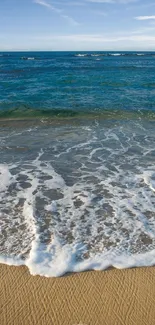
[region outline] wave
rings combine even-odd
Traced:
[[[28,117],[32,118],[39,117],[55,117],[53,116],[60,117],[66,117],[64,116],[70,117],[71,115],[71,117],[79,115],[79,113],[73,110],[67,109],[37,109],[29,107],[24,106],[19,108],[6,109],[4,110],[5,109],[0,110],[0,118],[21,118]]]
[[[126,110],[118,109],[91,110],[88,108],[83,110],[67,109],[46,109],[34,108],[24,105],[21,107],[9,109],[0,109],[0,119],[16,119],[31,118],[77,118],[94,118],[98,117],[102,119],[115,119],[117,120],[122,119],[126,120],[131,119],[143,119],[154,120],[155,118],[155,111],[144,109],[138,110],[124,109]]]
[[[85,54],[77,54],[74,56],[81,57],[86,57],[91,55]]]
[[[124,55],[119,53],[113,53],[115,54],[111,54],[111,56],[119,56]]]
[[[24,60],[35,60],[35,57],[22,57],[19,59]]]
[[[133,53],[129,52],[127,53],[123,52],[125,53],[113,53],[106,52],[102,53],[95,53],[91,54],[93,53],[80,54],[76,54],[73,56],[80,57],[96,57],[101,56],[105,57],[110,56],[115,56],[113,57],[122,56],[128,57],[137,56],[154,56],[155,54],[155,53],[135,53],[137,52]]]
[[[82,272],[91,270],[98,271],[102,271],[112,267],[119,269],[138,267],[155,266],[155,250],[141,254],[135,254],[131,255],[127,254],[118,255],[118,252],[113,252],[109,255],[105,253],[99,255],[80,262],[76,262],[76,253],[78,253],[78,247],[62,247],[55,237],[55,239],[48,249],[48,253],[45,246],[39,242],[39,236],[36,236],[36,239],[33,243],[29,258],[25,261],[19,258],[13,258],[1,255],[0,256],[0,263],[10,265],[19,266],[23,265],[27,266],[31,275],[38,275],[48,277],[60,277],[67,273],[76,272]],[[52,252],[56,250],[56,255],[54,262],[52,259]]]

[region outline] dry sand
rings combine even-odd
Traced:
[[[59,278],[46,278],[37,276],[32,277],[26,267],[11,267],[0,264],[0,325],[29,325],[33,324],[42,325],[100,325],[155,325],[155,267],[123,270],[112,270],[100,272],[87,272],[79,274],[74,274]]]

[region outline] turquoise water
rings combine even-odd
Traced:
[[[59,53],[43,52],[27,53],[0,53],[0,226],[0,262],[15,265],[26,265],[32,275],[53,276],[60,276],[68,272],[78,272],[92,269],[103,270],[109,267],[123,268],[155,265],[155,100],[155,53],[111,52],[63,52]]]
[[[102,113],[107,110],[147,111],[154,111],[155,107],[155,53],[129,52],[121,52],[119,53],[109,52],[31,52],[19,53],[0,53],[0,114],[23,115],[74,115],[83,113],[93,112]]]

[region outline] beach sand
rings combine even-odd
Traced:
[[[26,267],[16,267],[0,265],[0,325],[27,325],[31,324],[44,325],[112,325],[144,325],[155,325],[155,267],[120,270],[115,269],[101,272],[94,271],[68,275],[60,278],[48,278],[37,276],[31,276]]]

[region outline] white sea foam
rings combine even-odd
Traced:
[[[0,193],[5,191],[9,185],[10,184],[10,180],[11,174],[10,174],[8,166],[5,164],[0,164]]]
[[[35,58],[33,57],[21,57],[22,60],[35,60]]]
[[[109,55],[113,56],[121,56],[123,54],[117,53],[114,53]]]
[[[33,242],[29,257],[25,262],[19,259],[1,256],[0,257],[0,263],[18,266],[22,265],[26,265],[29,269],[31,275],[39,275],[47,277],[58,277],[63,275],[69,272],[80,272],[88,270],[104,270],[110,267],[114,267],[120,269],[136,267],[151,266],[155,265],[155,250],[146,253],[129,255],[130,254],[119,254],[119,251],[112,251],[109,253],[97,254],[93,257],[79,262],[75,259],[78,253],[84,251],[84,247],[81,247],[77,245],[73,246],[69,245],[63,246],[56,237],[51,240],[51,244],[47,246],[40,243],[39,238],[36,237],[35,243]]]
[[[74,56],[81,57],[85,57],[89,55],[87,54],[77,54]]]
[[[16,132],[2,138],[4,157],[7,162],[0,165],[0,211],[1,249],[0,262],[12,265],[26,265],[33,275],[39,274],[46,276],[60,276],[68,272],[79,272],[89,269],[102,270],[112,266],[119,268],[124,268],[136,266],[155,265],[155,179],[154,156],[154,129],[151,129],[151,123],[147,130],[145,125],[131,123],[119,126],[103,124],[99,121],[92,126],[70,127],[41,127],[37,131],[32,129],[24,133]],[[25,138],[31,149],[28,151],[19,151],[25,145]],[[16,143],[15,151],[16,155],[12,156],[12,151],[8,147],[12,148],[12,143]]]

